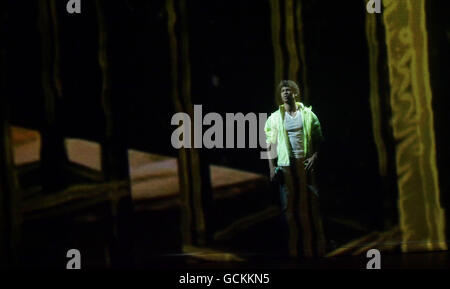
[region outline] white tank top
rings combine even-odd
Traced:
[[[287,132],[292,149],[292,156],[295,158],[302,158],[304,154],[303,139],[303,124],[300,110],[297,110],[295,116],[293,117],[287,112],[285,112],[285,128]]]

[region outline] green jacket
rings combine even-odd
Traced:
[[[278,166],[289,166],[290,162],[289,160],[291,153],[291,147],[287,133],[284,126],[284,120],[285,112],[284,105],[280,105],[279,109],[271,114],[267,120],[265,126],[266,140],[267,144],[276,145],[276,148],[278,160]],[[300,109],[303,125],[304,153],[305,157],[309,157],[314,153],[314,149],[323,139],[320,123],[316,115],[312,112],[311,107],[306,107],[301,102],[296,102]]]

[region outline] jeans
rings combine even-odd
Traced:
[[[312,185],[308,185],[301,182],[307,182],[307,176],[303,166],[303,159],[290,161],[294,165],[283,167],[278,167],[279,173],[278,177],[280,189],[280,204],[281,210],[280,221],[281,225],[283,246],[282,251],[293,256],[304,257],[323,256],[325,248],[325,242],[319,208],[319,196],[317,188]]]

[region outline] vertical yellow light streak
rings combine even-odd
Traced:
[[[184,95],[186,109],[193,120],[193,107],[191,95],[191,82],[190,59],[189,52],[188,29],[187,13],[186,0],[180,0],[180,17],[181,47],[182,75],[182,83],[183,97]],[[203,196],[203,179],[201,175],[201,169],[200,158],[198,150],[194,148],[189,149],[191,164],[190,168],[192,180],[192,186],[193,202],[196,224],[197,236],[203,236],[206,230],[205,219],[202,196]],[[203,238],[201,238],[198,241],[204,242]]]
[[[284,63],[281,49],[280,34],[280,8],[278,0],[270,0],[271,20],[271,29],[272,41],[274,52],[274,71],[275,69],[274,78],[275,87],[274,92],[275,102],[277,105],[281,105],[281,100],[277,92],[277,85],[279,81],[283,79],[283,69]]]
[[[305,47],[304,28],[303,26],[302,9],[301,1],[299,0],[295,3],[297,4],[295,8],[296,21],[297,29],[298,29],[299,49],[298,49],[301,61],[300,66],[301,72],[302,82],[300,86],[301,91],[300,96],[300,100],[306,104],[310,103],[309,102],[309,90],[307,80],[306,56]]]
[[[425,7],[425,0],[416,1],[408,0],[408,7],[412,12],[409,19],[412,24],[412,30],[419,33],[413,33],[413,45],[416,53],[413,59],[413,88],[414,94],[421,103],[419,107],[424,109],[420,112],[423,121],[420,122],[419,132],[423,140],[423,144],[425,148],[422,149],[421,164],[421,173],[424,180],[423,185],[423,192],[426,199],[426,209],[428,222],[430,230],[431,248],[434,250],[447,249],[445,234],[445,222],[444,211],[441,207],[440,202],[440,193],[438,179],[438,172],[436,158],[436,148],[435,141],[434,122],[432,106],[432,96],[430,80],[428,52],[428,40],[426,28]],[[427,193],[428,188],[432,188],[432,193]]]
[[[168,29],[171,60],[171,66],[172,84],[171,91],[172,101],[175,107],[175,112],[182,112],[183,108],[178,91],[178,80],[179,76],[178,67],[178,45],[177,36],[175,31],[175,27],[177,23],[177,16],[175,10],[174,0],[166,0],[166,7],[168,15]],[[180,188],[181,198],[183,203],[182,208],[182,213],[181,224],[183,244],[192,244],[192,236],[190,228],[190,224],[192,223],[192,215],[191,208],[189,204],[189,192],[185,189],[189,187],[189,178],[184,173],[189,171],[188,166],[188,155],[186,150],[182,149],[179,154],[178,167],[178,171],[180,183]]]
[[[378,67],[379,51],[378,40],[376,34],[376,18],[375,14],[370,14],[366,13],[366,35],[368,44],[369,56],[370,100],[373,132],[375,143],[377,148],[379,164],[380,176],[387,176],[387,157],[386,146],[382,137],[381,129],[381,113],[380,104]]]
[[[285,0],[285,11],[286,19],[285,23],[286,27],[285,32],[286,30],[286,42],[289,58],[289,73],[288,78],[298,82],[298,76],[299,62],[297,53],[295,36],[294,17],[294,7],[293,0]]]
[[[184,244],[205,243],[206,229],[206,225],[203,196],[208,188],[204,188],[204,178],[202,175],[201,164],[199,151],[194,148],[182,148],[179,152],[179,166],[180,188],[183,204],[183,215],[182,219],[183,237]],[[187,8],[185,0],[179,1],[179,10],[177,15],[176,7],[174,0],[167,0],[166,4],[166,8],[168,12],[168,29],[171,53],[172,71],[172,98],[177,112],[184,112],[188,114],[193,121],[194,114],[191,93],[191,79],[188,31]],[[195,234],[191,234],[194,228]],[[178,28],[178,35],[175,28]]]
[[[436,161],[436,155],[432,105],[432,98],[429,75],[427,36],[425,21],[425,13],[424,0],[384,0],[383,20],[386,28],[386,40],[388,52],[388,63],[391,91],[392,124],[396,146],[396,162],[398,181],[400,226],[402,233],[402,251],[430,250],[446,250],[444,210],[440,207],[438,176]]]

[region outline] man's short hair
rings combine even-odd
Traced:
[[[294,94],[299,95],[299,90],[300,90],[298,85],[297,85],[295,81],[291,80],[281,80],[278,86],[277,90],[280,95],[282,87],[290,87],[293,91]]]

